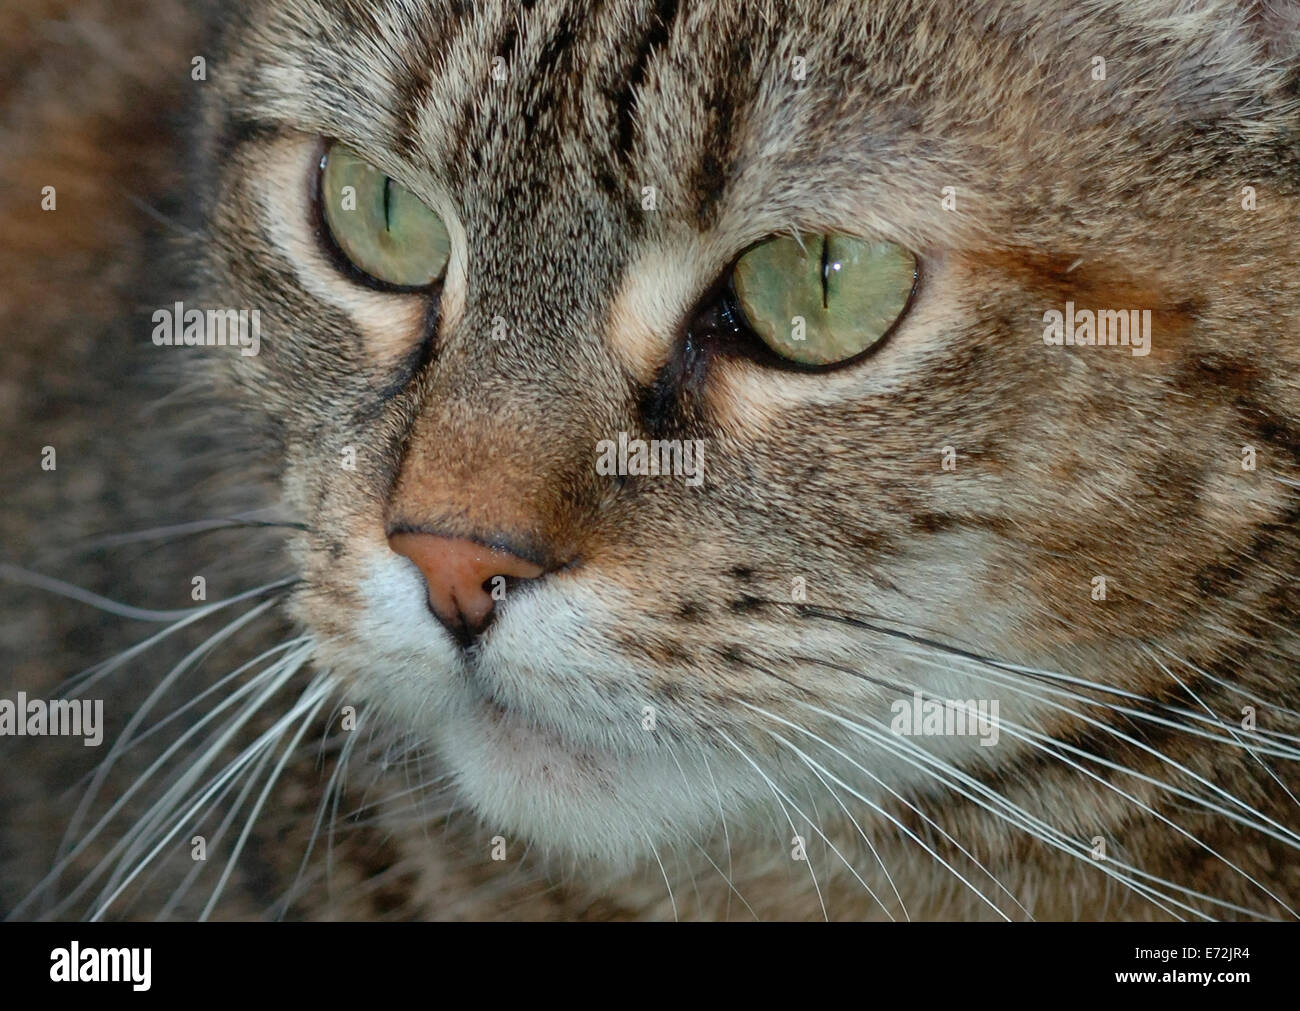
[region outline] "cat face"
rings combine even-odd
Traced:
[[[1169,653],[1210,668],[1287,611],[1273,589],[1295,563],[1280,528],[1297,487],[1297,148],[1289,73],[1234,4],[1163,30],[1161,4],[1082,15],[1069,5],[1011,4],[941,12],[925,4],[537,4],[317,3],[262,3],[230,27],[206,122],[209,297],[262,312],[261,353],[227,360],[220,376],[265,431],[286,499],[307,527],[291,548],[302,579],[292,607],[345,696],[439,754],[465,799],[489,825],[550,850],[623,862],[746,813],[800,821],[813,790],[872,806],[935,792],[932,763],[1014,782],[1048,740],[1081,741],[1126,765],[1146,760],[1097,728],[1122,719],[1054,696],[1045,672],[1074,678],[1075,700],[1118,691],[1172,698]],[[792,368],[735,311],[735,263],[760,242],[792,235],[886,243],[916,258],[916,291],[884,340],[839,366]],[[342,145],[416,197],[447,229],[446,269],[429,290],[382,290],[342,263],[321,210],[321,160]],[[388,538],[410,530],[506,552],[543,574],[501,581],[486,631],[458,640],[430,606],[425,576]],[[899,731],[916,700],[996,703],[998,724],[979,733]],[[680,444],[696,466],[658,475],[600,463],[639,441]],[[1133,324],[1128,344],[1089,346],[1083,313]],[[1082,791],[1065,768],[1048,768],[1035,786]]]

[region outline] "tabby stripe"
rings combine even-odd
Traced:
[[[447,55],[463,34],[462,9],[460,3],[456,5],[435,23],[420,28],[412,42],[415,52],[404,61],[409,70],[409,76],[400,76],[397,82],[398,107],[397,112],[398,134],[394,139],[394,148],[408,160],[418,161],[423,147],[418,141],[419,124],[423,110],[431,102],[435,82],[444,75]]]
[[[658,0],[648,30],[638,44],[634,59],[626,73],[624,85],[616,100],[617,117],[616,152],[619,162],[625,165],[629,163],[635,138],[635,117],[640,91],[650,65],[659,52],[668,42],[680,10],[679,0]]]
[[[732,173],[736,154],[733,132],[736,124],[745,121],[741,111],[753,100],[756,83],[739,75],[730,78],[724,75],[713,79],[705,109],[712,111],[710,135],[703,141],[701,154],[691,176],[691,190],[696,196],[696,218],[702,230],[712,227],[726,184]],[[742,68],[750,65],[752,52],[761,50],[766,45],[761,23],[753,22],[750,28],[738,29],[731,41],[730,50],[723,65]]]
[[[538,77],[543,78],[563,62],[566,70],[573,70],[573,61],[567,58],[579,35],[580,20],[571,9],[561,16],[556,32],[541,50],[535,70]],[[593,4],[585,16],[595,21],[599,12],[599,4]]]
[[[285,135],[289,131],[285,126],[274,121],[251,117],[236,113],[224,118],[218,132],[218,149],[225,155],[230,155],[245,145],[257,143],[267,143]]]

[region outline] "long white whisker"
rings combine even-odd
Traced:
[[[679,917],[677,908],[670,881],[657,849],[654,845],[648,834],[645,834],[646,841],[650,848],[658,865],[668,892],[673,913],[674,921],[678,921]]]
[[[287,578],[240,593],[225,599],[207,604],[109,659],[95,664],[66,680],[60,689],[60,696],[67,698],[77,698],[115,671],[171,636],[219,611],[238,603],[273,591],[280,591],[297,582],[296,578]]]
[[[97,922],[113,903],[186,823],[193,814],[202,809],[209,799],[224,782],[243,768],[266,748],[273,748],[290,726],[307,710],[319,705],[332,689],[329,683],[322,678],[310,686],[290,711],[259,737],[222,771],[197,800],[176,819],[173,826],[112,892],[102,899],[90,919]]]
[[[1110,761],[1095,754],[1004,720],[999,721],[1000,725],[1022,729],[1034,738],[1045,741],[1085,758],[1143,781],[1164,791],[1212,811],[1294,847],[1300,848],[1300,834],[1279,823],[1180,763],[1147,744],[1102,721],[1090,717],[1074,709],[1047,698],[1018,684],[970,669],[970,675],[1017,691],[1021,694],[1064,712],[1134,746],[1206,787],[1252,815],[1256,815],[1262,820],[1257,822],[1171,784]],[[915,659],[951,673],[956,670],[946,663],[918,653],[913,653]]]
[[[108,754],[100,764],[72,816],[62,842],[56,854],[56,860],[62,855],[79,830],[82,822],[117,760],[126,749],[136,729],[141,725],[156,703],[182,675],[218,644],[274,606],[276,601],[271,600],[263,602],[224,626],[184,657],[153,689],[133,714],[113,744]]]
[[[747,753],[719,728],[714,727],[714,731],[734,749],[751,765],[776,796],[792,832],[796,837],[800,833],[790,817],[781,793],[767,774],[751,759]],[[812,863],[811,856],[804,846],[804,855],[821,908],[824,919],[829,920],[823,896]]]
[[[198,754],[179,771],[175,780],[145,814],[119,839],[85,880],[66,897],[61,905],[75,901],[104,871],[118,856],[151,831],[155,820],[163,818],[175,805],[247,723],[298,671],[311,655],[312,645],[308,643],[269,667],[209,714],[154,762],[141,781],[147,778],[171,756],[191,735],[213,719],[238,696],[260,689],[238,714],[221,727]],[[101,820],[94,831],[75,847],[66,859],[71,859],[123,805],[136,788],[134,783]]]
[[[1291,800],[1293,804],[1300,805],[1293,793],[1272,770],[1260,758],[1258,752],[1265,749],[1255,749],[1243,744],[1246,751],[1254,760],[1281,788]],[[1155,663],[1183,688],[1190,697],[1210,714],[1214,715],[1200,697],[1148,649],[1147,653]],[[1169,652],[1162,648],[1162,652]],[[1234,733],[1230,728],[1229,732]]]
[[[726,818],[724,807],[719,789],[706,754],[702,750],[701,754],[716,799],[723,830],[724,842],[727,854],[727,872],[726,879],[731,882],[734,875],[734,869],[731,840]],[[725,912],[726,919],[730,920],[730,894],[729,892]],[[731,891],[735,891],[734,884]],[[750,912],[754,914],[751,907]]]
[[[986,795],[991,802],[1007,809],[1006,814],[958,786],[932,769],[924,770],[944,786],[966,797],[1001,820],[1028,831],[1030,835],[1072,856],[1081,856],[1075,849],[1079,844],[1017,806],[1006,798],[920,748],[907,739],[886,734],[816,706],[804,704],[811,710],[834,720],[858,735],[919,768],[917,760],[939,767],[960,781],[968,782],[970,787]],[[891,821],[969,887],[1003,917],[1008,918],[924,842],[892,816],[842,782],[835,779],[847,790]],[[841,749],[823,740],[824,744],[886,789],[898,796],[890,787]],[[1151,892],[1150,888],[1131,881],[1111,868],[1103,866],[1102,871],[1140,893]],[[1019,906],[1018,900],[985,867],[974,861]],[[1156,899],[1151,900],[1174,918],[1180,918]],[[1207,919],[1192,907],[1185,907],[1189,912]],[[1167,901],[1179,905],[1175,899],[1161,895]]]
[[[171,757],[192,737],[243,696],[256,690],[265,681],[273,677],[290,658],[286,657],[259,673],[191,727],[176,741],[157,757],[147,769],[131,783],[97,822],[54,866],[25,899],[15,907],[10,916],[19,916],[27,906],[50,887],[70,864],[98,837],[100,833],[150,779],[157,770],[165,766]],[[236,674],[254,666],[266,657],[278,651],[282,648],[276,646],[243,666]],[[60,903],[56,910],[75,900],[89,883],[85,882]],[[306,641],[306,637],[302,637],[298,642]]]
[[[1006,719],[999,719],[1000,729],[1061,761],[1126,799],[1169,826],[1211,854],[1254,884],[1285,908],[1285,904],[1240,868],[1228,861],[1206,844],[1132,795],[1065,756],[1059,754],[1041,741],[1074,752],[1088,759],[1143,779],[1150,778],[1059,741],[1032,731]],[[1243,909],[1191,891],[1171,882],[1165,882],[1170,886],[1217,904],[1256,916],[1257,912]],[[832,713],[818,709],[823,714],[834,719],[844,720]],[[1127,868],[1135,873],[1146,877],[1145,873],[1136,868]],[[1189,907],[1183,907],[1198,915],[1205,917],[1202,913]],[[1165,896],[1168,902],[1183,905],[1173,898]],[[1154,786],[1168,786],[1158,781],[1151,781]],[[1072,855],[1080,857],[1080,853],[1069,850]]]
[[[7,563],[0,563],[0,577],[9,581],[39,589],[83,603],[115,616],[146,622],[172,622],[203,615],[225,604],[233,603],[237,598],[203,605],[199,607],[173,610],[157,610],[136,607],[118,602],[58,579],[50,577]],[[279,582],[285,584],[295,580],[287,579]]]
[[[330,686],[327,678],[321,676],[317,683],[318,702],[305,714],[298,730],[284,750],[279,761],[269,777],[246,822],[243,830],[208,902],[198,918],[206,922],[215,907],[234,867],[245,846],[254,824],[274,786],[283,772],[285,766],[328,697]]]

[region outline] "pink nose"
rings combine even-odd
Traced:
[[[507,551],[489,548],[469,540],[416,532],[404,532],[391,535],[388,540],[392,550],[414,562],[424,575],[430,609],[462,642],[482,632],[490,622],[495,602],[490,583],[498,576],[514,579],[532,579],[543,575],[543,568]]]

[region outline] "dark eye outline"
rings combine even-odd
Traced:
[[[881,349],[906,317],[916,302],[923,283],[922,259],[917,253],[911,253],[916,261],[912,285],[903,306],[894,320],[876,341],[856,354],[836,362],[821,364],[801,363],[782,356],[766,343],[747,320],[734,286],[734,274],[737,263],[751,250],[779,236],[769,236],[747,246],[735,256],[724,272],[720,281],[711,287],[699,304],[701,308],[695,315],[696,321],[703,321],[701,331],[696,334],[694,323],[692,329],[693,335],[722,341],[722,351],[752,360],[766,367],[789,372],[818,374],[834,371],[861,363]]]
[[[406,294],[435,293],[441,290],[446,274],[446,269],[430,283],[418,286],[398,285],[383,280],[361,269],[340,246],[330,227],[325,214],[322,183],[327,159],[338,139],[326,138],[321,141],[315,161],[315,168],[311,175],[310,190],[314,231],[318,241],[327,256],[339,272],[361,286],[380,292]]]

